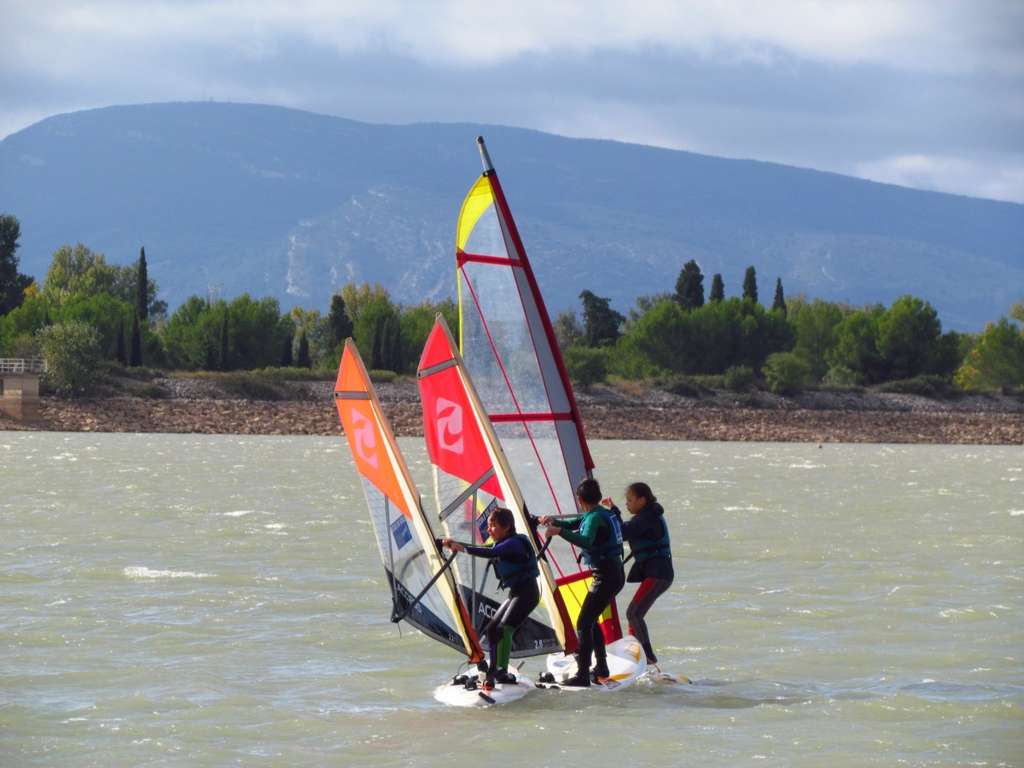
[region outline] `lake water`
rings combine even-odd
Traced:
[[[453,710],[433,702],[431,689],[459,667],[459,655],[405,627],[400,633],[388,620],[389,596],[347,449],[332,438],[0,433],[0,766],[433,766],[487,762],[510,766],[985,766],[1024,765],[1024,453],[1020,447],[987,447],[601,442],[592,445],[606,490],[617,492],[632,479],[649,481],[670,515],[677,581],[648,617],[663,668],[693,677],[695,686],[633,688],[611,695],[534,692],[517,704],[488,710]],[[428,476],[421,440],[401,440],[419,480]]]

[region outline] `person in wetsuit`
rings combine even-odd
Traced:
[[[622,559],[622,537],[619,519],[601,504],[601,490],[596,480],[588,479],[581,482],[577,488],[577,500],[584,514],[568,518],[541,517],[540,522],[548,527],[544,534],[549,537],[559,535],[582,550],[582,561],[592,570],[592,582],[582,604],[576,627],[579,644],[576,674],[562,682],[566,685],[588,687],[591,683],[591,662],[594,655],[594,679],[609,676],[604,637],[598,619],[625,583]]]
[[[629,572],[627,582],[641,584],[626,611],[630,634],[636,637],[643,647],[649,665],[657,665],[657,659],[650,638],[645,616],[655,602],[672,584],[674,575],[668,526],[664,516],[664,510],[646,483],[636,482],[626,488],[626,507],[632,518],[622,523],[622,538],[629,543],[634,562]]]
[[[489,665],[483,689],[492,689],[495,683],[516,683],[516,678],[507,671],[514,633],[540,602],[540,593],[537,580],[540,574],[535,551],[526,535],[516,533],[514,517],[509,509],[499,507],[489,514],[487,529],[493,544],[489,546],[478,546],[460,543],[448,538],[442,540],[443,545],[455,551],[492,560],[500,588],[509,590],[509,596],[499,607],[484,629],[489,645]]]

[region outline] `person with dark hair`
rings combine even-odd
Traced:
[[[483,686],[484,690],[493,689],[495,683],[516,684],[516,677],[507,671],[514,633],[540,602],[540,593],[537,580],[540,575],[536,554],[528,536],[516,533],[513,513],[506,508],[498,507],[488,516],[487,531],[493,543],[489,546],[478,546],[459,543],[450,538],[443,538],[442,544],[456,552],[465,552],[470,555],[492,560],[500,588],[509,590],[509,596],[498,608],[483,630],[489,645],[489,665]]]
[[[596,480],[586,479],[577,486],[577,501],[584,514],[567,518],[543,517],[539,521],[548,527],[545,532],[547,537],[559,535],[582,550],[582,561],[592,570],[592,579],[589,590],[583,601],[576,625],[579,648],[577,654],[577,673],[561,682],[566,685],[588,687],[591,683],[591,663],[594,656],[594,679],[599,682],[610,675],[603,633],[598,619],[625,584],[622,560],[622,536],[619,518],[601,504],[601,490]]]
[[[630,634],[638,639],[644,650],[649,665],[654,665],[654,671],[660,672],[645,619],[647,613],[656,601],[672,584],[674,575],[668,526],[664,517],[664,511],[647,483],[637,482],[628,486],[625,493],[626,507],[632,518],[622,524],[623,539],[629,543],[634,562],[629,572],[627,582],[641,584],[626,611]]]

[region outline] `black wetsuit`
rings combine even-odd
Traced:
[[[641,584],[626,611],[630,634],[638,639],[643,647],[649,663],[657,663],[645,617],[654,603],[672,584],[674,575],[667,524],[664,518],[664,510],[659,503],[653,502],[647,505],[629,520],[622,523],[623,538],[630,543],[634,561],[629,573],[628,582]]]
[[[512,535],[491,546],[463,545],[467,554],[479,557],[497,560],[496,571],[500,581],[500,587],[509,589],[509,596],[498,608],[483,630],[489,644],[490,674],[507,666],[513,633],[539,604],[540,594],[537,578],[539,574],[535,555],[524,535]],[[499,647],[502,643],[507,646],[499,654]]]
[[[576,625],[576,630],[579,643],[577,662],[578,671],[584,675],[589,675],[592,657],[596,657],[596,672],[604,675],[608,675],[607,658],[604,636],[598,619],[625,584],[620,533],[616,529],[618,521],[610,511],[604,510],[605,516],[600,513],[601,508],[595,507],[588,513],[572,518],[557,520],[557,526],[563,530],[562,537],[583,549],[583,559],[592,570],[592,581],[588,592],[582,604]]]

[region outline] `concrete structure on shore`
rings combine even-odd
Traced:
[[[39,359],[24,359],[0,358],[0,414],[21,421],[36,421],[40,417],[39,394],[39,383],[40,375],[45,369],[44,361]]]

